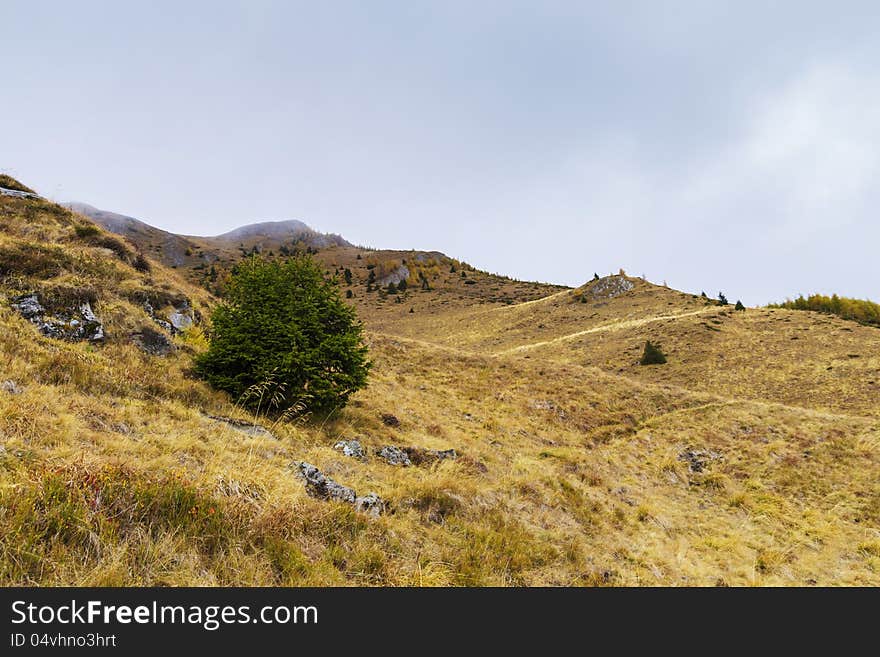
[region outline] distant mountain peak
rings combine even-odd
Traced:
[[[264,239],[274,241],[280,241],[291,240],[296,241],[303,240],[315,247],[322,248],[334,245],[341,246],[353,246],[338,234],[327,234],[318,232],[300,220],[281,220],[260,222],[243,226],[209,239],[216,241],[228,242],[242,240]]]
[[[239,227],[215,237],[228,239],[256,237],[277,238],[282,238],[296,236],[302,234],[315,234],[318,232],[303,222],[298,220],[282,220],[280,221],[267,221],[250,224]]]

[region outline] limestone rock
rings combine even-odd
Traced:
[[[412,462],[407,454],[403,449],[393,446],[385,446],[378,450],[377,451],[377,455],[391,465],[397,465],[405,467],[411,466]]]
[[[343,440],[338,442],[334,445],[334,449],[342,452],[346,456],[360,460],[366,460],[366,454],[362,445],[359,440],[353,439],[351,440]]]

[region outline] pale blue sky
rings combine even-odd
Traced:
[[[253,221],[295,218],[358,243],[384,248],[437,249],[491,271],[572,285],[619,268],[690,291],[718,292],[754,305],[813,290],[879,299],[880,189],[880,4],[873,2],[360,2],[62,2],[3,0],[2,13],[0,112],[3,127],[0,168],[55,199],[83,201],[181,233],[216,234]]]

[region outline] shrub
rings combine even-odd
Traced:
[[[664,364],[668,361],[667,360],[665,355],[658,346],[654,345],[651,341],[646,341],[643,354],[639,364],[643,365]]]
[[[720,305],[724,306],[728,305],[728,301],[726,297],[723,293],[724,292],[720,292],[719,291],[718,298]]]
[[[770,308],[782,308],[796,310],[808,310],[832,314],[850,320],[869,325],[880,326],[880,305],[871,301],[842,297],[835,294],[830,297],[818,294],[814,294],[807,297],[800,296],[794,300],[788,300],[780,304],[770,304]]]
[[[346,298],[349,299],[353,298],[353,293],[351,289],[347,289],[349,290],[346,290]]]
[[[93,224],[74,224],[74,230],[77,237],[82,238],[87,238],[100,235],[100,230]]]
[[[742,304],[741,300],[737,300],[735,307],[736,312],[737,311],[745,311],[746,309],[744,305]]]
[[[238,265],[233,272],[227,289],[225,302],[213,311],[209,350],[196,359],[196,372],[216,388],[230,393],[245,406],[255,410],[283,411],[293,407],[325,411],[344,405],[351,394],[365,385],[369,366],[362,326],[357,320],[354,309],[342,301],[337,285],[325,279],[321,268],[307,255],[284,261],[270,261],[254,257]]]
[[[387,292],[390,294],[397,294],[397,287],[394,282],[390,282],[387,287]]]

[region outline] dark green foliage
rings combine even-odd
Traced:
[[[818,294],[814,294],[807,297],[800,296],[794,300],[788,300],[780,304],[770,304],[770,308],[782,308],[796,310],[809,310],[831,314],[867,325],[880,326],[880,304],[871,301],[842,297],[835,294],[830,297]]]
[[[724,306],[728,305],[728,301],[726,297],[723,293],[724,292],[720,292],[719,291],[718,298],[720,305]]]
[[[137,253],[132,263],[133,268],[142,273],[147,273],[151,272],[152,268],[149,262],[146,258],[142,253]],[[214,280],[216,280],[216,272],[214,272]]]
[[[345,268],[343,274],[344,272],[344,278],[346,285],[352,285],[352,282],[353,278],[351,270],[349,268]]]
[[[746,309],[744,305],[742,304],[741,300],[737,300],[735,307],[736,312],[737,311],[745,311]]]
[[[415,312],[413,307],[411,307],[409,311],[410,314],[414,314]]]
[[[407,281],[403,278],[398,285],[398,291],[402,292],[406,291],[408,285]]]
[[[397,294],[398,289],[394,282],[390,282],[387,287],[387,292],[390,294]]]
[[[596,281],[600,279],[599,274],[594,272],[594,275],[593,280]]]
[[[328,411],[344,405],[352,393],[365,386],[369,366],[362,328],[353,308],[343,302],[335,283],[326,280],[320,267],[307,255],[284,261],[268,261],[256,256],[236,266],[226,290],[225,302],[213,312],[209,350],[196,359],[196,372],[216,388],[226,391],[248,408],[281,412],[298,406],[317,411]]]
[[[701,293],[701,297],[706,298],[708,298],[706,293],[704,292],[706,291],[702,291]]]
[[[346,290],[346,298],[349,299],[353,298],[353,294],[352,290],[348,289],[350,290]]]
[[[457,270],[454,263],[450,265],[450,269],[449,272],[452,273],[456,273]]]
[[[658,346],[654,345],[650,341],[646,341],[643,354],[639,364],[643,365],[664,364],[668,361],[667,360],[665,355]]]
[[[368,285],[368,286],[375,283],[376,281],[376,277],[374,269],[370,269],[367,281]]]

